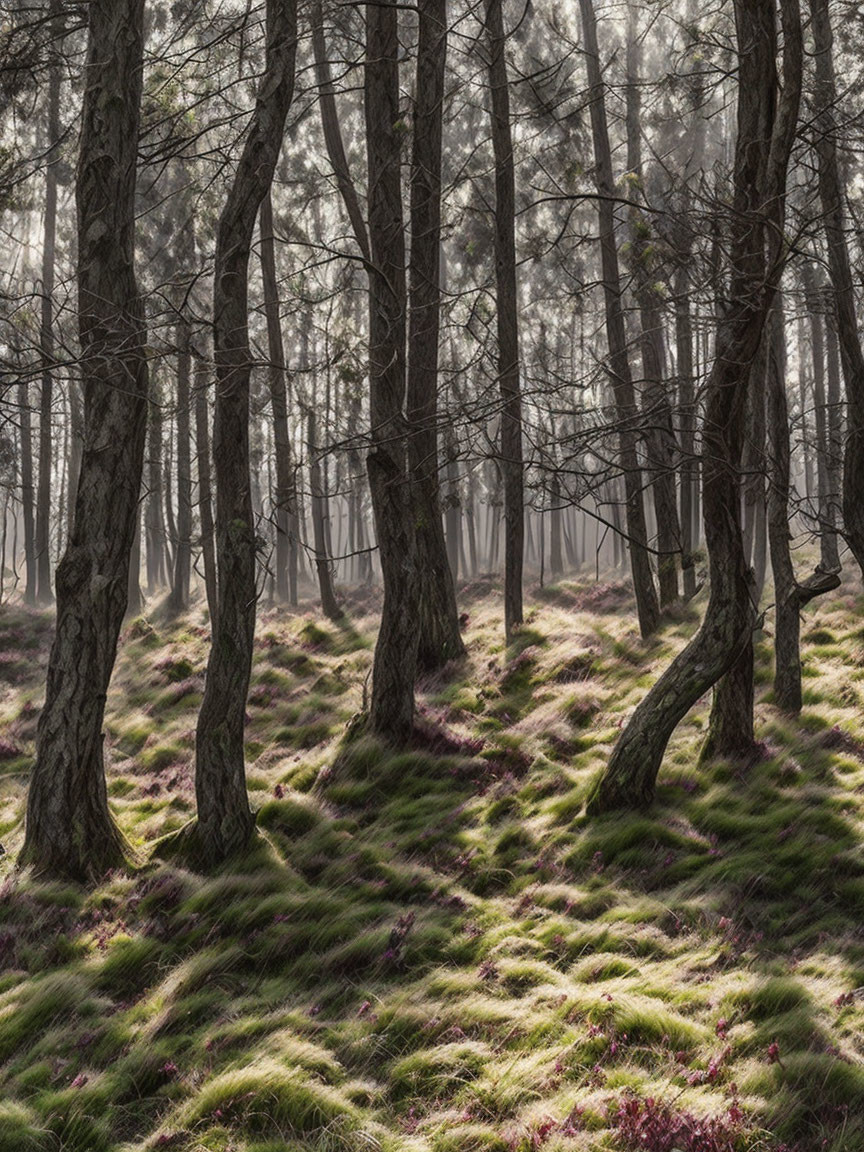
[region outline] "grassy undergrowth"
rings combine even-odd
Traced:
[[[5,606],[0,613],[0,838],[6,850],[0,895],[0,1152],[178,1149],[182,1152],[532,1152],[536,1149],[849,1150],[864,1149],[864,731],[864,636],[861,595],[850,585],[808,610],[803,629],[805,707],[799,719],[784,718],[770,703],[770,640],[757,644],[758,727],[765,754],[755,766],[697,765],[709,700],[693,710],[670,746],[653,811],[585,822],[581,804],[630,709],[695,626],[697,612],[683,613],[648,647],[637,638],[626,588],[567,583],[536,593],[518,644],[504,651],[497,600],[482,586],[465,589],[467,662],[423,684],[417,746],[397,755],[366,739],[340,744],[370,671],[374,616],[355,617],[343,628],[282,612],[262,612],[248,710],[247,765],[260,834],[249,856],[207,879],[147,858],[148,844],[186,822],[193,811],[192,751],[209,631],[197,615],[173,626],[138,619],[126,629],[108,704],[106,742],[112,805],[141,862],[89,892],[14,873],[50,630],[50,620]]]

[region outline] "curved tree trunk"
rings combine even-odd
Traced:
[[[81,375],[85,398],[85,438],[73,531],[56,575],[57,623],[49,664],[45,704],[39,721],[36,761],[31,780],[22,860],[43,872],[80,879],[99,875],[124,861],[124,842],[108,810],[103,761],[102,728],[106,695],[127,600],[129,557],[134,535],[145,440],[148,383],[143,305],[134,276],[135,185],[142,77],[143,0],[92,0],[88,12],[88,49],[76,189],[78,209],[78,284]]]
[[[659,623],[659,605],[650,564],[641,475],[637,451],[639,418],[628,355],[616,241],[614,205],[615,189],[593,0],[580,0],[588,78],[600,230],[600,243],[609,367],[615,403],[615,417],[618,428],[621,467],[624,474],[626,531],[628,538],[631,569],[641,635],[646,638],[655,631]]]
[[[749,365],[757,351],[781,267],[778,237],[782,236],[786,170],[796,127],[801,84],[802,54],[800,18],[796,0],[783,0],[783,87],[778,86],[776,63],[777,37],[773,0],[735,0],[737,42],[739,46],[737,137],[730,235],[731,280],[728,307],[718,322],[715,361],[707,383],[703,447],[703,501],[711,586],[705,617],[697,634],[660,677],[633,713],[588,801],[588,811],[594,813],[617,807],[641,807],[650,804],[667,742],[686,712],[740,657],[750,639],[755,616],[741,530],[739,468],[743,443]]]
[[[465,653],[458,620],[454,581],[447,554],[440,499],[437,420],[438,416],[440,300],[441,196],[441,150],[447,40],[447,0],[420,0],[411,171],[407,414],[410,427],[409,462],[415,497],[419,577],[418,624],[418,670],[432,671]]]
[[[266,60],[254,111],[241,156],[218,225],[214,277],[214,347],[216,370],[216,395],[213,446],[216,483],[216,550],[218,581],[218,604],[204,694],[197,725],[195,781],[198,819],[195,846],[202,864],[215,864],[247,845],[254,823],[245,786],[244,741],[245,707],[251,668],[256,608],[256,537],[251,491],[249,444],[249,414],[251,355],[248,339],[248,266],[254,227],[262,201],[272,183],[293,92],[297,29],[295,0],[268,0]]]

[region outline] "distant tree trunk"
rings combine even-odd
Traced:
[[[384,599],[378,639],[375,650],[369,720],[371,731],[398,744],[407,740],[413,727],[414,687],[418,648],[417,609],[419,586],[414,509],[407,458],[407,429],[404,412],[406,381],[406,297],[404,235],[400,169],[401,140],[397,6],[393,0],[366,5],[366,39],[364,100],[368,165],[368,215],[371,262],[369,266],[369,327],[371,450],[366,457],[384,587]]]
[[[177,506],[176,540],[172,586],[168,602],[169,613],[178,615],[188,610],[191,571],[192,535],[192,485],[190,448],[191,364],[191,334],[186,320],[181,320],[176,329],[178,350],[177,361],[176,460]]]
[[[498,380],[501,396],[500,445],[504,495],[505,553],[505,635],[508,643],[523,620],[522,580],[524,536],[523,464],[518,305],[515,236],[515,180],[510,115],[509,85],[505,55],[506,37],[503,24],[502,0],[485,0],[492,139],[495,161],[495,226],[496,316],[498,351]]]
[[[559,579],[563,574],[562,535],[562,524],[563,516],[561,504],[561,489],[560,478],[556,469],[553,473],[550,485],[551,504],[550,521],[550,570],[553,581]]]
[[[218,616],[218,601],[213,512],[208,397],[208,367],[204,355],[195,356],[195,417],[199,515],[201,532],[201,546],[207,604],[212,632]]]
[[[74,514],[80,471],[83,442],[83,416],[79,382],[74,378],[69,379],[69,457],[67,473],[67,516],[66,535],[67,541],[72,532],[74,524]]]
[[[275,562],[275,583],[276,599],[297,605],[297,561],[296,500],[288,412],[285,353],[280,320],[271,195],[269,189],[260,209],[261,261],[269,356],[268,374],[273,425],[276,480],[274,498],[276,529]]]
[[[439,363],[441,212],[441,150],[447,40],[447,0],[419,0],[417,63],[411,158],[409,305],[407,389],[407,414],[410,427],[409,461],[416,505],[416,517],[419,584],[417,670],[431,671],[464,654],[452,571],[448,559],[440,501],[437,421],[438,417]]]
[[[56,38],[53,45],[48,84],[48,139],[44,215],[40,327],[41,381],[38,484],[36,501],[35,546],[37,567],[36,598],[39,603],[49,604],[52,600],[50,528],[51,516],[51,483],[53,423],[54,317],[55,256],[57,212],[57,166],[59,161],[61,64],[59,59],[62,12],[59,0],[51,0],[49,11],[52,35]]]
[[[766,565],[766,494],[765,490],[766,382],[771,366],[770,332],[767,325],[758,351],[752,362],[748,388],[744,444],[742,460],[743,530],[745,557],[754,574],[754,593],[757,603],[762,594]]]
[[[25,570],[24,602],[32,606],[36,601],[36,568],[32,439],[32,427],[29,388],[26,380],[20,380],[18,387],[19,427],[19,470],[24,540]]]
[[[801,272],[810,331],[815,417],[817,440],[816,449],[817,461],[818,513],[821,557],[819,568],[826,572],[839,572],[841,568],[837,539],[831,484],[830,410],[826,391],[826,365],[822,310],[824,295],[817,282],[816,273],[812,264],[804,262]]]
[[[615,402],[615,417],[619,430],[621,468],[624,474],[626,523],[633,583],[641,635],[646,638],[655,631],[659,622],[659,606],[648,553],[648,538],[637,449],[639,418],[628,355],[616,241],[614,205],[615,189],[606,113],[603,77],[601,71],[593,0],[580,0],[588,78],[600,231],[600,242],[609,366]]]
[[[452,425],[448,425],[445,448],[447,462],[446,467],[447,493],[445,517],[447,553],[453,582],[457,581],[459,573],[460,554],[463,550],[462,535],[462,507],[460,493],[457,447]]]
[[[140,510],[140,504],[137,505],[135,515],[135,525],[132,545],[130,553],[128,583],[127,602],[125,616],[129,618],[133,618],[141,614],[143,607],[143,599],[140,584],[141,551]]]
[[[149,408],[147,439],[147,465],[148,495],[145,514],[147,566],[147,589],[151,597],[165,582],[166,571],[165,550],[165,531],[163,505],[163,438],[163,423],[157,377],[152,390]]]
[[[324,490],[323,492],[320,458],[316,435],[316,419],[314,409],[310,408],[307,412],[307,447],[309,463],[311,512],[313,529],[314,557],[318,580],[322,611],[328,619],[336,621],[342,619],[343,613],[336,598],[333,586],[330,554],[327,545],[325,530]]]
[[[773,0],[736,0],[735,13],[738,50],[738,91],[733,203],[729,223],[731,280],[728,305],[718,320],[715,360],[707,383],[703,437],[703,491],[705,532],[710,564],[710,598],[700,630],[651,688],[632,715],[588,801],[588,812],[647,806],[653,798],[656,780],[669,738],[687,711],[741,656],[750,641],[755,620],[751,583],[741,532],[739,469],[743,445],[749,366],[756,353],[780,272],[787,164],[796,129],[802,70],[801,24],[796,0],[783,0],[783,74],[780,86],[776,69],[777,33]]]
[[[675,308],[678,387],[678,402],[681,424],[680,513],[683,591],[685,599],[691,599],[697,591],[695,555],[695,507],[694,494],[698,484],[696,472],[696,397],[693,355],[693,332],[691,311],[689,262],[692,255],[692,244],[688,242],[676,278],[676,303]]]
[[[127,600],[129,556],[133,540],[143,460],[147,407],[147,360],[143,305],[134,276],[135,187],[143,56],[143,0],[91,0],[88,11],[88,49],[77,174],[79,326],[85,406],[85,440],[73,534],[56,574],[57,624],[49,664],[45,704],[39,722],[36,760],[31,778],[22,861],[45,873],[79,879],[98,876],[124,860],[124,842],[109,813],[103,763],[102,726],[106,695]]]
[[[216,390],[213,454],[216,482],[216,540],[218,607],[197,730],[195,782],[198,818],[195,849],[205,865],[216,864],[247,845],[254,826],[245,785],[244,740],[245,710],[252,658],[256,608],[256,537],[251,490],[249,443],[251,355],[248,339],[248,266],[254,228],[260,205],[272,183],[293,92],[297,33],[296,0],[268,0],[266,7],[266,54],[255,109],[218,224],[215,259],[213,317]]]
[[[644,381],[642,403],[644,440],[652,486],[657,532],[659,602],[662,609],[678,600],[679,592],[677,569],[682,546],[678,514],[675,470],[678,453],[672,422],[672,407],[666,379],[663,300],[656,286],[652,252],[656,247],[651,241],[651,226],[638,208],[631,207],[629,216],[634,287],[639,312],[641,357]],[[627,68],[627,165],[636,180],[632,196],[644,196],[641,142],[641,54],[635,5],[628,1]]]
[[[820,197],[828,252],[828,261],[848,409],[848,425],[845,448],[843,484],[843,512],[844,534],[859,566],[864,570],[864,409],[864,358],[857,328],[855,291],[845,233],[844,197],[837,156],[835,107],[837,100],[832,51],[833,41],[828,0],[811,0],[811,15],[816,73],[816,83],[814,92],[816,148],[818,159]]]
[[[842,521],[841,497],[843,458],[843,436],[844,428],[839,344],[836,328],[836,315],[833,308],[833,300],[827,299],[825,306],[826,364],[827,386],[827,410],[828,464],[827,470],[828,490],[827,500],[829,523],[834,527]]]

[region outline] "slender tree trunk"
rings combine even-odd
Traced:
[[[19,470],[24,540],[25,572],[24,602],[32,606],[36,601],[36,566],[32,434],[32,428],[29,387],[25,380],[20,380],[18,387],[19,427]]]
[[[414,510],[407,456],[407,428],[404,412],[406,381],[406,298],[403,214],[400,170],[401,134],[400,121],[398,8],[394,0],[366,5],[365,110],[368,169],[368,209],[370,252],[370,384],[371,450],[366,457],[384,587],[384,602],[374,658],[369,722],[372,732],[398,744],[407,740],[413,727],[414,687],[418,648],[417,609],[419,586]]]
[[[672,423],[672,404],[667,390],[662,296],[658,291],[652,253],[656,250],[656,243],[652,243],[651,226],[639,208],[631,207],[629,216],[634,287],[639,312],[641,360],[644,380],[642,402],[644,439],[652,486],[657,532],[659,602],[662,609],[677,601],[679,594],[677,569],[682,546],[678,514],[675,470],[678,454]],[[641,143],[641,55],[635,6],[628,0],[627,69],[627,142],[628,168],[635,178],[632,196],[644,195]]]
[[[158,383],[158,379],[154,381],[149,408],[147,439],[147,457],[148,495],[145,515],[147,554],[147,588],[151,597],[165,582],[166,567],[165,556],[165,535],[162,468],[163,446],[163,424]]]
[[[48,147],[46,173],[42,266],[40,334],[41,378],[38,485],[36,502],[35,543],[37,569],[36,580],[36,600],[46,605],[52,601],[50,528],[51,518],[51,482],[53,435],[54,311],[55,261],[57,210],[57,166],[59,161],[61,69],[59,55],[61,48],[60,36],[62,16],[59,0],[51,0],[49,11],[52,34],[55,38],[48,82]]]
[[[696,402],[689,264],[692,254],[692,245],[688,241],[676,278],[676,301],[675,310],[678,387],[678,401],[681,425],[680,513],[683,591],[685,599],[690,600],[697,593],[694,528],[694,496],[698,483],[696,472]]]
[[[816,83],[814,94],[816,143],[819,173],[819,188],[828,253],[828,259],[848,409],[848,425],[845,448],[843,483],[843,511],[844,535],[859,566],[864,570],[864,401],[864,359],[857,326],[855,293],[845,233],[844,200],[837,155],[835,110],[837,99],[833,60],[833,37],[828,0],[811,0],[811,20],[815,51]]]
[[[199,515],[201,534],[201,546],[207,604],[212,631],[218,616],[218,600],[213,511],[208,396],[208,366],[204,356],[199,354],[195,358],[195,417]]]
[[[833,301],[828,299],[825,308],[825,324],[826,346],[828,464],[827,471],[828,491],[827,504],[828,522],[833,529],[842,521],[841,497],[843,458],[843,434],[844,428],[839,344],[836,328],[836,318],[833,308]]]
[[[83,414],[78,379],[70,378],[69,383],[69,456],[67,474],[67,512],[66,539],[70,538],[74,525],[74,512],[76,501],[83,445]]]
[[[738,98],[733,200],[729,223],[731,280],[728,305],[718,320],[715,360],[707,383],[703,446],[703,498],[711,583],[708,607],[699,631],[652,687],[633,713],[587,803],[591,813],[622,807],[643,807],[651,802],[667,741],[686,712],[742,655],[750,641],[755,620],[751,583],[741,532],[739,469],[743,445],[749,366],[758,349],[766,317],[781,270],[780,242],[783,232],[786,168],[796,129],[802,70],[801,24],[796,0],[783,0],[783,78],[779,86],[776,66],[777,34],[773,0],[735,0],[738,59]]]
[[[824,293],[820,290],[813,265],[808,262],[802,265],[802,279],[810,329],[816,429],[818,508],[821,556],[819,568],[826,572],[839,572],[841,568],[831,486],[831,445],[830,426],[831,412],[826,391],[826,363],[822,308]]]
[[[135,526],[132,545],[130,553],[128,583],[127,602],[125,616],[129,618],[133,618],[141,614],[143,607],[143,599],[140,584],[141,550],[140,504],[136,507],[135,518]]]
[[[495,161],[495,225],[496,315],[498,350],[498,380],[501,396],[500,445],[504,494],[505,551],[505,635],[508,643],[523,619],[522,582],[524,539],[523,463],[518,304],[515,235],[515,179],[510,114],[509,85],[505,55],[506,36],[503,25],[502,0],[485,0],[492,139]]]
[[[181,320],[176,329],[178,350],[177,361],[176,456],[177,507],[176,540],[172,586],[168,607],[170,613],[176,616],[188,610],[189,602],[192,554],[192,503],[191,446],[191,334],[186,320]]]
[[[448,560],[440,501],[437,421],[438,414],[439,369],[441,210],[441,151],[447,41],[447,0],[420,0],[411,170],[409,299],[407,393],[407,413],[410,426],[409,461],[415,497],[419,586],[418,619],[418,670],[431,671],[464,654],[452,570]]]
[[[322,611],[328,619],[336,621],[342,619],[343,613],[336,598],[333,586],[330,554],[327,545],[325,532],[324,491],[323,493],[320,459],[316,436],[316,421],[314,409],[310,408],[307,413],[307,436],[310,482],[310,496],[313,533],[315,566],[318,580]]]
[[[606,113],[604,87],[598,48],[596,18],[592,0],[580,0],[588,78],[600,231],[600,242],[609,366],[615,402],[615,418],[618,425],[621,466],[624,474],[626,523],[633,583],[641,635],[646,638],[655,631],[659,622],[659,606],[648,553],[648,538],[637,449],[639,420],[628,355],[616,241],[614,205],[615,189]]]
[[[563,574],[562,535],[562,526],[563,514],[561,504],[561,489],[560,478],[556,469],[553,473],[550,487],[551,501],[550,524],[550,570],[553,581],[560,579]]]
[[[145,440],[148,380],[143,305],[134,276],[135,187],[143,56],[143,0],[92,0],[88,12],[88,50],[77,176],[79,325],[85,405],[85,440],[73,534],[56,574],[57,624],[49,664],[45,704],[39,721],[36,761],[31,778],[22,860],[42,872],[80,879],[99,875],[124,861],[124,843],[108,809],[103,760],[102,727],[106,695],[127,600],[129,557],[134,535]]]
[[[218,604],[204,694],[197,726],[195,781],[198,817],[195,848],[203,864],[215,864],[247,845],[254,823],[245,787],[244,738],[245,710],[252,658],[256,607],[256,536],[252,502],[249,446],[251,354],[248,339],[248,267],[253,233],[260,206],[272,182],[293,92],[297,33],[296,0],[268,0],[266,7],[266,55],[256,103],[243,148],[218,224],[214,276],[214,349],[216,369],[216,394],[213,449],[216,484],[216,550],[218,581]]]
[[[268,376],[273,424],[276,479],[274,498],[276,527],[275,570],[276,597],[280,601],[297,605],[296,573],[297,557],[295,491],[288,413],[285,354],[280,320],[271,195],[268,189],[260,211],[261,261],[269,356]]]

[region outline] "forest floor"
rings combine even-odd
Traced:
[[[694,709],[670,745],[653,811],[586,821],[581,806],[630,709],[694,628],[704,600],[678,614],[653,644],[640,643],[626,586],[573,581],[533,591],[518,644],[504,650],[497,589],[481,580],[461,591],[468,660],[422,685],[421,732],[413,749],[396,756],[364,738],[344,747],[345,726],[360,708],[371,661],[376,605],[355,595],[344,627],[262,607],[248,709],[247,776],[261,834],[248,856],[206,879],[147,856],[157,838],[186,822],[193,811],[192,749],[209,633],[200,615],[173,625],[141,619],[127,625],[108,702],[106,740],[110,801],[141,863],[87,891],[14,873],[51,627],[50,617],[0,608],[0,869],[0,1152],[174,1148],[183,1152],[522,1152],[588,1149],[713,1152],[743,1149],[858,1152],[864,1147],[864,600],[851,583],[808,609],[803,624],[805,710],[791,720],[771,706],[771,638],[757,642],[759,762],[748,766],[697,762],[710,701]]]

